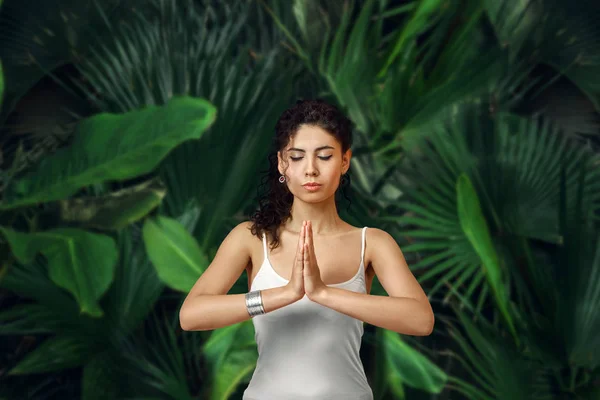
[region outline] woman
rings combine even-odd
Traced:
[[[433,329],[434,317],[428,298],[410,271],[396,242],[387,232],[376,228],[355,227],[343,221],[338,214],[334,196],[350,166],[352,137],[350,121],[335,107],[320,100],[298,101],[282,114],[276,125],[275,150],[270,158],[269,193],[251,219],[235,227],[224,240],[211,264],[196,283],[183,303],[180,313],[181,327],[186,330],[211,330],[253,319],[259,358],[251,380],[243,396],[243,400],[291,400],[306,399],[373,400],[359,355],[364,322],[408,335],[429,335]],[[248,273],[249,294],[226,295],[245,268]],[[375,274],[389,296],[369,295]]]

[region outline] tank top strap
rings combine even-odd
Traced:
[[[365,226],[362,231],[362,240],[361,257],[361,262],[364,262],[364,255],[366,231],[367,227]]]

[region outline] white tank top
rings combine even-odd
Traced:
[[[312,301],[306,295],[296,302],[252,319],[258,351],[258,360],[250,382],[243,395],[244,400],[373,400],[373,394],[366,377],[359,353],[364,330],[363,322]],[[252,291],[283,286],[289,282],[274,271],[268,258],[266,237],[263,233],[264,260],[251,286]],[[366,285],[364,261],[365,235],[366,226],[362,230],[361,261],[357,272],[349,281],[328,286],[366,294]]]

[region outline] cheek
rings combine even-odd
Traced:
[[[335,170],[337,169],[332,168],[331,171],[328,172],[328,180],[331,182],[337,182],[341,177],[341,171]]]

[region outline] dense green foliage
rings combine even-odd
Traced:
[[[526,0],[229,0],[50,0],[42,2],[0,1],[0,125],[2,197],[0,204],[0,399],[134,399],[239,399],[257,363],[256,345],[251,321],[213,331],[185,332],[180,329],[178,310],[188,290],[209,264],[226,234],[253,210],[276,119],[297,97],[322,97],[342,108],[354,123],[351,206],[338,211],[351,225],[383,228],[397,240],[413,272],[430,297],[437,321],[430,337],[411,337],[367,326],[363,346],[366,371],[376,399],[600,399],[600,161],[598,141],[600,130],[600,8],[592,1]],[[229,293],[247,292],[247,275],[242,275]],[[376,278],[370,293],[386,295]]]

